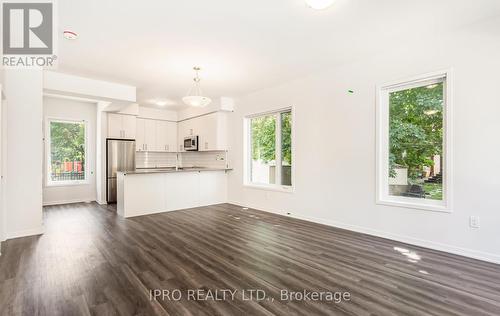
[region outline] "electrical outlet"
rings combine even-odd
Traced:
[[[470,227],[475,229],[480,228],[480,222],[479,217],[475,216],[470,216],[470,219],[469,223]]]

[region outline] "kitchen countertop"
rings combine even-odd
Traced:
[[[121,172],[125,175],[142,174],[165,173],[170,173],[191,172],[214,171],[229,171],[233,169],[231,168],[215,168],[195,167],[187,167],[183,168],[162,168],[140,169],[136,169],[135,171],[131,171]]]

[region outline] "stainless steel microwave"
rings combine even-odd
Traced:
[[[191,136],[189,137],[185,137],[184,140],[184,150],[189,151],[198,151],[198,136]]]

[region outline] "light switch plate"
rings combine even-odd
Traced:
[[[470,221],[469,223],[470,227],[475,229],[480,228],[480,222],[479,217],[475,216],[470,216]]]

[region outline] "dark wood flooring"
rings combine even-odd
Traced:
[[[44,212],[45,234],[41,236],[12,239],[3,243],[0,261],[0,315],[344,315],[500,315],[500,266],[365,235],[226,204],[121,220],[110,208],[91,203],[47,207]],[[281,300],[281,290],[296,291],[337,292],[350,292],[350,299],[337,303],[328,299],[299,301]],[[150,300],[152,289],[179,290],[182,296],[180,301],[166,299]],[[251,289],[260,290],[267,296],[264,300],[248,300]],[[215,290],[220,290],[214,298],[203,296],[188,299],[188,293],[215,294]],[[224,301],[221,290],[237,290],[233,301],[229,294]]]

